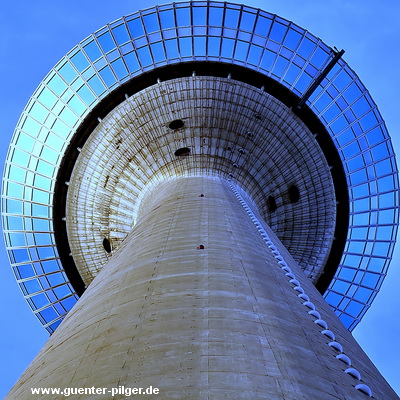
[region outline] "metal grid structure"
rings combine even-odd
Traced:
[[[239,65],[272,78],[300,97],[332,57],[332,49],[307,31],[280,17],[247,6],[209,1],[200,1],[169,4],[134,13],[100,29],[73,48],[48,74],[31,97],[19,120],[9,148],[3,182],[3,228],[11,265],[23,293],[35,314],[49,332],[53,332],[78,298],[66,276],[59,258],[54,238],[52,208],[55,181],[61,160],[71,138],[86,116],[109,94],[132,78],[166,65],[186,62],[207,61]],[[350,217],[347,241],[340,265],[324,296],[348,329],[352,330],[361,319],[379,290],[391,259],[398,225],[398,176],[393,148],[382,117],[367,90],[345,61],[339,60],[306,103],[323,123],[337,147],[346,174],[350,203]]]

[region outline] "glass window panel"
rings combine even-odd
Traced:
[[[60,75],[61,75],[68,84],[70,84],[77,76],[78,75],[76,71],[69,62],[66,62],[59,70]],[[49,85],[50,87],[50,82]]]
[[[99,73],[101,77],[107,86],[110,87],[116,82],[116,79],[111,70],[109,66],[104,67]]]
[[[39,313],[44,319],[47,322],[49,322],[57,318],[58,316],[58,312],[57,314],[53,307],[50,307],[43,310]]]
[[[380,224],[392,224],[396,221],[394,219],[395,213],[394,209],[390,209],[386,210],[381,210],[379,211],[378,222]]]
[[[64,107],[59,116],[61,120],[65,121],[70,127],[73,127],[76,123],[78,119],[78,118],[68,107]],[[53,126],[53,129],[56,130],[54,127],[58,124],[60,120],[57,120]]]
[[[158,20],[158,15],[154,13],[153,13],[143,16],[143,19],[144,23],[147,33],[155,32],[160,30],[160,28]]]
[[[87,105],[91,105],[95,99],[95,97],[94,95],[87,86],[82,86],[78,91],[78,93],[80,97]]]
[[[349,85],[352,80],[351,76],[349,75],[347,71],[343,70],[335,77],[334,81],[333,81],[335,86],[341,91],[346,87]]]
[[[12,165],[9,171],[8,177],[10,178],[8,179],[18,182],[23,183],[25,182],[26,170],[22,168]]]
[[[42,189],[46,190],[50,190],[51,186],[51,180],[42,176],[38,175],[35,175],[34,182],[35,186]]]
[[[140,66],[135,52],[133,52],[126,54],[124,57],[126,63],[131,73],[135,72],[140,69]]]
[[[250,32],[253,32],[256,19],[256,15],[252,13],[247,12],[243,12],[241,16],[240,24],[239,29]]]
[[[299,43],[302,37],[302,35],[298,32],[290,28],[284,40],[284,45],[289,48],[293,50],[296,50]]]
[[[269,19],[259,15],[257,20],[255,28],[254,33],[261,36],[268,36],[271,24],[272,24],[272,21]]]
[[[141,37],[141,36],[145,35],[145,34],[141,19],[139,17],[128,22],[127,24],[132,37],[133,38]]]
[[[164,49],[162,41],[157,43],[155,43],[150,46],[152,51],[154,62],[157,63],[166,60],[165,52]]]
[[[206,37],[194,37],[194,52],[196,55],[197,56],[205,56],[206,54]]]
[[[221,26],[223,25],[222,20],[223,22],[223,13],[224,9],[219,7],[210,7],[209,10],[209,25],[212,26]]]
[[[358,300],[365,303],[368,301],[372,293],[372,290],[363,287],[359,287],[355,293],[354,298],[356,300]]]
[[[49,273],[54,272],[60,270],[60,269],[56,261],[57,260],[49,260],[45,261],[40,262],[44,272],[45,273]]]
[[[191,25],[190,9],[186,7],[184,8],[178,8],[176,9],[176,13],[177,25],[180,26],[187,26]]]
[[[96,60],[102,56],[102,53],[97,44],[95,41],[92,41],[84,47],[84,51],[85,51],[89,58],[92,62]]]
[[[22,202],[17,200],[6,199],[6,210],[8,213],[22,215]]]
[[[395,193],[387,193],[379,195],[379,206],[380,208],[389,207],[393,207],[396,203],[395,197]]]
[[[26,245],[26,243],[24,233],[14,232],[12,232],[8,234],[9,244],[12,247],[21,247]]]
[[[356,172],[353,172],[350,176],[350,180],[352,185],[355,185],[364,182],[368,180],[366,170],[364,169],[361,170]]]
[[[340,319],[344,326],[348,329],[350,329],[351,325],[355,322],[355,319],[345,314],[341,314],[340,317]]]
[[[266,71],[270,71],[274,62],[276,55],[275,53],[269,50],[265,50],[261,60],[261,68],[265,70]]]
[[[173,10],[166,10],[160,12],[160,17],[161,25],[162,29],[166,29],[175,27],[174,14]]]
[[[34,120],[30,117],[28,116],[23,124],[22,129],[26,132],[30,134],[31,136],[36,137],[40,131],[41,127],[41,124]],[[24,146],[19,144],[21,144],[21,140],[20,140],[16,143],[22,148],[27,150],[29,146]],[[32,143],[32,139],[28,139],[29,143]],[[23,137],[23,140],[25,140],[25,137]]]
[[[63,138],[66,139],[68,138],[70,132],[70,128],[63,122],[59,119],[54,123],[52,130],[58,135],[58,136]],[[72,116],[68,114],[63,114],[67,117],[68,117],[71,122]],[[76,117],[74,117],[74,120],[76,120]],[[68,120],[69,119],[65,120],[68,121]]]
[[[48,87],[57,95],[61,95],[66,88],[67,86],[65,82],[57,75],[53,75],[55,76],[48,82]]]
[[[342,281],[337,279],[334,283],[332,287],[332,290],[336,291],[336,292],[345,294],[350,286],[350,283]]]
[[[105,53],[109,52],[110,51],[116,47],[116,46],[110,32],[108,31],[105,32],[105,33],[98,37],[97,38],[98,42],[99,41],[101,47]]]
[[[16,183],[11,182],[7,182],[7,196],[11,197],[22,198],[23,194],[23,190],[24,188],[23,186]]]
[[[71,292],[68,286],[69,285],[63,285],[59,287],[53,289],[58,299],[60,299],[69,295]]]
[[[32,204],[32,210],[33,216],[44,217],[49,217],[49,209],[47,206],[36,204]]]
[[[62,306],[67,310],[65,311],[70,311],[75,304],[76,303],[76,299],[73,297],[69,297],[61,302]],[[70,290],[68,289],[67,289],[68,291]]]
[[[270,39],[271,39],[279,43],[281,43],[283,42],[283,38],[287,30],[287,26],[284,25],[275,21],[274,22],[272,26],[272,29],[270,33]]]
[[[11,159],[12,163],[17,164],[20,166],[26,167],[28,166],[29,158],[30,158],[28,153],[22,151],[16,148],[15,148],[12,153],[12,155]]]
[[[298,68],[295,64],[290,64],[290,65],[285,75],[284,80],[289,83],[292,84],[293,84],[296,79],[299,75],[301,70],[300,70],[299,66]]]
[[[225,17],[224,26],[230,28],[237,29],[238,27],[240,12],[241,11],[227,8],[226,10]]]
[[[316,44],[311,41],[307,38],[304,38],[301,43],[298,50],[298,53],[306,59],[308,59],[314,50],[316,46]]]
[[[48,192],[40,191],[42,190],[33,189],[33,193],[32,198],[33,201],[41,203],[48,204],[50,200],[50,195]]]
[[[94,92],[99,96],[105,91],[105,88],[103,84],[97,76],[96,75],[89,79],[88,83]]]
[[[128,72],[122,60],[123,59],[117,59],[111,63],[111,65],[115,74],[116,74],[119,80],[121,80],[128,75]]]
[[[131,40],[130,39],[130,38],[125,25],[123,24],[113,28],[112,31],[116,41],[118,45],[121,45]]]
[[[341,278],[344,280],[346,280],[352,282],[354,278],[357,271],[354,269],[342,267],[339,274],[340,278]]]
[[[362,155],[361,154],[347,161],[348,170],[351,172],[356,170],[365,166],[364,159]]]
[[[365,98],[366,97],[362,97],[352,106],[354,107],[352,107],[356,116],[359,117],[367,112],[370,108],[370,106]]]
[[[341,111],[335,102],[324,112],[323,117],[328,123],[338,116],[341,112]]]
[[[376,236],[377,240],[392,240],[393,238],[393,227],[391,226],[379,226],[377,230],[377,234]]]
[[[142,47],[142,48],[137,50],[138,57],[142,66],[143,67],[151,65],[153,62],[149,49],[149,47],[145,46],[147,47]]]
[[[237,41],[236,44],[235,53],[234,58],[237,60],[246,61],[248,49],[249,47],[249,43],[246,43],[241,41]]]
[[[42,288],[37,279],[34,279],[26,281],[23,284],[27,291],[27,293],[34,293],[38,292],[42,290]]]
[[[37,250],[40,260],[43,260],[49,258],[54,258],[55,256],[54,251],[52,247],[38,247]]]
[[[80,116],[82,116],[86,111],[86,107],[82,101],[76,96],[73,96],[68,103],[68,105],[74,112]]]
[[[374,129],[366,134],[366,135],[368,142],[371,146],[380,142],[385,139],[384,138],[384,137],[381,127],[378,127]]]
[[[12,230],[23,230],[24,228],[23,224],[23,220],[21,217],[9,216],[7,217],[6,218],[7,225],[7,229]]]
[[[49,109],[51,109],[55,104],[57,100],[57,98],[48,88],[44,88],[38,97],[38,99],[43,105]]]
[[[223,38],[222,41],[221,56],[225,58],[230,58],[230,60],[233,56],[233,52],[235,43],[235,41],[231,39]]]
[[[82,72],[85,68],[89,66],[89,63],[87,59],[81,51],[80,51],[77,53],[72,57],[71,56],[71,61],[78,71]]]
[[[348,313],[355,317],[357,317],[363,309],[364,308],[364,304],[353,301],[352,300],[346,308],[346,313]]]
[[[25,265],[20,265],[14,268],[17,274],[18,279],[23,279],[27,278],[34,277],[36,274],[31,264],[23,264]]]
[[[318,70],[322,68],[323,66],[328,60],[329,55],[321,48],[319,47],[317,47],[311,58],[310,62],[315,66]]]
[[[52,244],[50,234],[46,233],[35,233],[34,235],[36,244],[39,245],[47,245]]]
[[[257,46],[253,45],[250,45],[250,49],[248,58],[248,62],[254,65],[258,66],[260,62],[260,58],[263,50],[262,47]]]
[[[196,25],[203,26],[207,25],[207,8],[205,7],[194,7],[192,8],[193,16],[192,14],[193,21],[193,25]]]
[[[356,240],[366,240],[367,238],[368,232],[368,228],[352,228],[351,231],[352,238]],[[351,266],[356,267],[353,265],[348,265]]]
[[[371,149],[371,152],[375,161],[385,158],[389,155],[388,149],[386,144],[385,142],[376,146]]]
[[[33,229],[36,231],[49,231],[50,229],[49,220],[43,219],[32,218],[33,224]]]
[[[15,263],[21,263],[30,261],[29,253],[28,253],[27,249],[14,249],[16,250],[12,250],[11,254],[12,253],[14,257]]]
[[[47,275],[47,278],[50,283],[51,286],[54,286],[59,285],[65,282],[65,280],[62,274],[63,273],[54,273],[56,274],[51,274]]]
[[[377,125],[378,123],[377,119],[373,111],[370,111],[368,114],[363,117],[360,121],[360,123],[364,131],[366,131]]]
[[[179,38],[179,42],[180,48],[181,57],[187,57],[192,56],[192,39],[189,37],[185,38]]]
[[[336,307],[338,306],[343,297],[340,295],[330,291],[326,297],[325,298],[325,299],[331,306]]]
[[[361,96],[361,92],[355,82],[354,81],[344,93],[344,96],[349,104],[353,103],[354,100]]]
[[[177,39],[171,39],[165,41],[165,45],[168,59],[172,59],[177,58],[179,57],[178,46],[178,44]]]
[[[37,309],[43,307],[49,303],[49,301],[47,297],[44,293],[43,293],[33,296],[30,298],[31,300],[34,304]]]
[[[273,69],[273,74],[279,77],[281,77],[283,74],[289,63],[290,62],[286,59],[278,56]]]
[[[297,82],[295,86],[295,87],[300,93],[304,93],[306,89],[307,89],[311,82],[312,78],[308,75],[304,73],[303,73]]]
[[[218,57],[220,54],[220,52],[221,38],[217,37],[209,37],[208,40],[208,55]]]
[[[343,148],[342,151],[346,158],[350,158],[352,156],[356,155],[360,153],[360,149],[358,143],[359,142],[354,141],[349,145]]]

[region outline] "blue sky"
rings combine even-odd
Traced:
[[[2,144],[0,151],[1,170],[11,135],[23,108],[38,84],[61,57],[77,43],[97,29],[123,15],[164,2],[151,0],[100,2],[92,0],[71,0],[64,2],[41,0],[30,2],[24,0],[20,2],[5,2],[0,7],[1,22],[0,27],[0,137]],[[396,152],[400,153],[400,114],[398,104],[400,81],[398,74],[400,39],[400,26],[398,22],[400,4],[399,0],[384,0],[378,8],[375,0],[336,0],[332,2],[316,0],[268,0],[247,0],[246,4],[259,7],[293,21],[323,39],[328,45],[346,49],[344,58],[357,73],[370,92],[378,106],[392,136]],[[0,320],[0,399],[4,396],[45,342],[48,336],[31,312],[14,281],[1,238],[0,249]],[[359,342],[397,392],[400,393],[400,324],[397,315],[400,305],[398,290],[400,279],[399,250],[396,251],[389,275],[371,309],[354,333]]]

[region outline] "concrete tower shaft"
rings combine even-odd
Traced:
[[[121,385],[128,387],[158,387],[161,394],[145,398],[208,399],[312,399],[327,400],[350,399],[365,399],[367,395],[354,386],[369,384],[377,398],[396,399],[395,395],[284,247],[256,212],[252,211],[232,184],[219,177],[188,177],[173,179],[158,185],[145,196],[145,208],[132,231],[90,285],[82,297],[6,399],[32,399],[30,387],[88,388],[101,386],[110,390]],[[74,398],[111,398],[109,393],[102,396],[74,396]],[[55,399],[52,395],[40,398]],[[118,394],[115,399],[127,398]]]

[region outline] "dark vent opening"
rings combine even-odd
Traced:
[[[267,205],[270,212],[272,212],[276,211],[277,207],[275,199],[273,196],[269,196],[267,200]]]
[[[180,119],[176,119],[169,123],[168,127],[173,130],[176,130],[182,128],[184,125],[184,121]]]
[[[300,197],[299,189],[298,189],[296,185],[291,185],[289,188],[288,192],[289,198],[291,203],[295,203],[299,201]]]
[[[104,238],[103,241],[103,245],[104,249],[107,253],[111,253],[112,250],[111,245],[111,244],[108,238]]]
[[[187,147],[183,147],[176,150],[174,154],[178,157],[185,156],[186,156],[190,155],[191,149]]]

